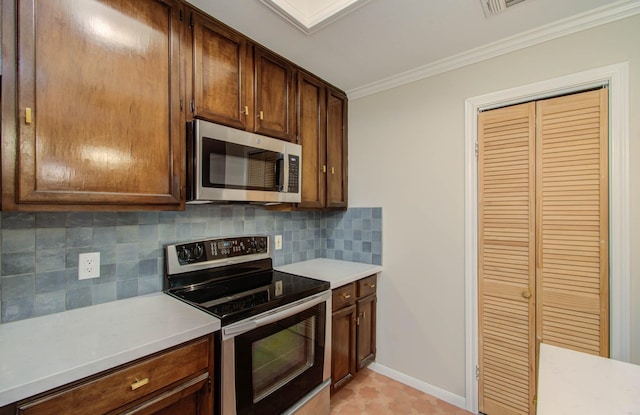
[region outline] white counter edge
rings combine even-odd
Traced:
[[[157,293],[150,296],[135,297],[123,301],[136,301],[135,299],[149,298],[155,295],[166,297],[185,307],[192,308],[193,313],[189,312],[192,316],[198,316],[199,323],[191,324],[183,331],[173,332],[169,335],[162,335],[147,342],[128,347],[121,351],[100,356],[93,360],[50,373],[28,381],[14,384],[0,391],[0,408],[44,392],[128,363],[144,357],[212,333],[220,329],[220,320],[167,295],[162,293]],[[108,305],[115,306],[122,300],[68,311],[77,313],[88,312],[96,307]],[[33,324],[39,317],[15,322],[24,325]],[[15,324],[13,323],[0,324],[0,330],[7,324]],[[0,355],[0,359],[6,358]],[[202,314],[203,318],[197,315]]]

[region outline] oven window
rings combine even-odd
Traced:
[[[271,191],[278,188],[280,162],[282,158],[280,153],[255,148],[203,137],[202,142],[203,159],[202,168],[202,182],[203,187],[251,190],[264,190]]]
[[[314,352],[316,317],[311,315],[309,318],[259,341],[254,342],[252,346],[252,355],[254,403],[259,401],[304,372],[314,364]]]
[[[297,314],[255,329],[235,337],[235,362],[236,404],[237,414],[259,414],[264,415],[279,414],[293,405],[322,383],[323,379],[326,308],[326,303],[321,303]]]

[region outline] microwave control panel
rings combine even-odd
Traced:
[[[290,193],[298,193],[299,191],[300,158],[301,157],[293,155],[288,155],[289,163],[288,191]]]

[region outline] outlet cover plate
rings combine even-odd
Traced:
[[[80,280],[94,278],[98,278],[100,275],[100,252],[94,252],[90,253],[79,253],[78,270],[78,279]]]
[[[275,249],[276,250],[281,250],[282,248],[282,235],[275,235],[274,241]]]

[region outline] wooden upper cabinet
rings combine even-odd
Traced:
[[[295,141],[295,121],[294,66],[287,61],[255,45],[254,49],[255,103],[255,123],[254,132],[267,135],[289,141]]]
[[[299,72],[298,79],[297,110],[298,114],[298,142],[302,147],[302,178],[301,201],[297,206],[301,208],[321,208],[325,207],[326,183],[326,137],[325,133],[326,123],[326,114],[325,85],[318,79],[304,72]]]
[[[301,71],[298,74],[297,103],[298,127],[298,143],[302,145],[302,189],[301,202],[296,206],[301,209],[334,208],[347,208],[347,136],[346,132],[347,112],[347,98],[345,94],[329,86],[311,75]]]
[[[247,41],[243,36],[199,13],[193,12],[190,18],[192,44],[192,58],[193,100],[192,113],[193,117],[199,118],[241,129],[253,129],[253,118],[255,114],[251,97],[253,68],[250,66],[252,50]]]
[[[326,207],[331,208],[347,208],[348,203],[347,158],[347,98],[345,94],[333,88],[327,88],[327,118],[326,122],[327,150],[327,194]]]
[[[2,91],[2,169],[3,209],[27,210],[80,209],[177,209],[185,207],[180,191],[184,183],[182,147],[184,120],[180,107],[180,81],[181,3],[173,0],[58,0],[2,1],[4,49]]]

